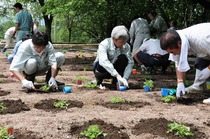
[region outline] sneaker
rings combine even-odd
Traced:
[[[1,51],[2,53],[6,52],[7,48],[3,48]]]
[[[210,98],[206,99],[205,100],[204,98],[203,103],[208,104],[210,104]]]

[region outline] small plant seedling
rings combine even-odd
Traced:
[[[67,100],[59,100],[53,103],[53,105],[54,107],[64,109],[68,109],[66,108],[70,105],[69,104]]]
[[[147,86],[149,86],[150,90],[152,90],[154,86],[154,82],[150,79],[145,79],[144,83],[143,81],[144,86],[142,87]]]
[[[174,96],[168,95],[168,96],[161,98],[161,101],[165,102],[163,103],[168,103],[172,102],[176,100],[176,97]]]
[[[97,88],[97,86],[98,88],[97,83],[90,83],[88,84],[84,87],[91,89]]]
[[[41,83],[42,82],[39,78],[35,77],[35,81],[38,83]]]
[[[4,81],[1,77],[0,79],[0,83],[4,83]]]
[[[117,103],[121,103],[125,102],[129,103],[134,102],[132,100],[128,99],[123,99],[119,97],[115,97],[113,98],[112,98],[111,102],[117,104]]]
[[[181,137],[190,136],[194,136],[193,132],[191,132],[189,127],[185,126],[185,125],[174,122],[168,124],[168,129],[167,133],[171,133],[171,132],[176,134],[174,135],[177,135]]]
[[[83,131],[80,133],[81,135],[89,138],[90,139],[94,139],[100,136],[101,136],[105,137],[107,134],[108,133],[104,133],[100,130],[98,125],[90,125],[87,130]]]
[[[4,104],[5,103],[0,103],[0,111],[2,111],[7,108],[6,107]]]
[[[86,66],[84,66],[83,69],[85,71],[87,71],[88,67]]]
[[[10,134],[8,134],[8,127],[0,127],[0,139],[14,139],[14,136]]]
[[[40,89],[44,91],[49,91],[51,87],[47,84],[46,84],[44,85],[40,88]]]
[[[120,103],[124,102],[124,99],[123,99],[119,97],[115,97],[113,98],[112,98],[111,102],[114,103]]]
[[[193,82],[188,81],[190,80],[185,80],[185,82],[184,83],[186,87],[187,87],[193,84],[191,83]]]

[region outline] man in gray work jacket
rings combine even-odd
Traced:
[[[132,56],[131,57],[130,44],[126,43],[129,38],[129,34],[127,28],[124,26],[117,26],[112,30],[111,37],[107,38],[100,43],[97,52],[97,56],[94,62],[93,67],[96,80],[98,85],[102,84],[103,79],[106,79],[113,78],[114,84],[117,81],[121,84],[128,87],[128,83],[127,80],[128,80],[131,73],[134,62]]]

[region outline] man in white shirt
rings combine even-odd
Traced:
[[[15,27],[10,27],[5,33],[4,40],[5,38],[6,44],[2,50],[0,51],[4,53],[5,51],[6,53],[6,51],[9,47],[13,47],[15,44],[14,40],[13,39],[13,35],[15,31]]]
[[[32,39],[29,39],[21,43],[17,52],[10,66],[10,70],[15,76],[15,77],[21,81],[23,87],[30,89],[34,89],[35,88],[33,83],[36,76],[45,74],[48,70],[48,72],[46,76],[46,83],[47,83],[52,86],[56,89],[58,88],[58,85],[64,85],[64,83],[56,82],[55,78],[57,75],[58,70],[63,64],[65,60],[64,54],[60,52],[55,53],[55,51],[52,45],[48,40],[48,37],[46,33],[42,32],[38,32],[32,36]]]
[[[167,68],[170,64],[170,61],[168,60],[169,56],[169,54],[165,51],[161,49],[160,44],[160,40],[158,39],[145,39],[144,42],[136,52],[133,57],[137,62],[137,63],[141,65],[142,64],[147,67],[151,67],[150,74],[156,74],[155,66],[161,66],[162,68],[162,73],[165,73]]]
[[[173,61],[175,61],[176,65],[177,81],[177,90],[176,95],[179,99],[181,91],[184,95],[186,90],[186,92],[198,91],[202,91],[204,89],[200,86],[210,77],[210,31],[209,33],[210,27],[210,23],[202,23],[187,28],[182,30],[172,31],[170,31],[164,34],[161,39],[160,43],[162,49],[167,51],[167,52],[171,53],[169,59]],[[184,82],[186,73],[190,68],[188,61],[188,55],[189,53],[194,55],[197,57],[195,62],[196,72],[195,79],[193,85],[187,88],[185,88]],[[209,99],[206,99],[202,102],[210,104],[210,97]]]
[[[134,64],[133,59],[131,55],[130,44],[126,43],[129,38],[129,34],[128,31],[125,26],[117,26],[112,30],[111,37],[104,40],[100,43],[97,52],[97,56],[94,62],[93,66],[94,72],[98,86],[102,84],[103,79],[107,79],[112,78],[114,79],[114,83],[116,83],[116,79],[117,79],[119,83],[123,85],[128,87],[128,83],[127,80],[128,80],[132,70],[133,64]]]

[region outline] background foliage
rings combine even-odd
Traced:
[[[125,25],[129,29],[131,21],[138,17],[142,17],[146,19],[150,22],[147,16],[148,12],[152,10],[156,10],[166,21],[169,25],[170,20],[176,20],[178,24],[176,28],[181,29],[190,26],[194,24],[205,22],[209,22],[210,18],[210,0],[142,0],[15,0],[3,0],[4,5],[0,5],[0,16],[1,20],[0,29],[0,38],[3,38],[5,30],[14,25],[13,23],[14,13],[13,6],[15,2],[19,2],[23,4],[25,9],[29,11],[33,16],[34,20],[41,21],[45,22],[44,26],[39,26],[39,29],[47,32],[51,37],[53,42],[60,42],[83,43],[99,42],[105,38],[110,36],[112,28],[118,25]]]

